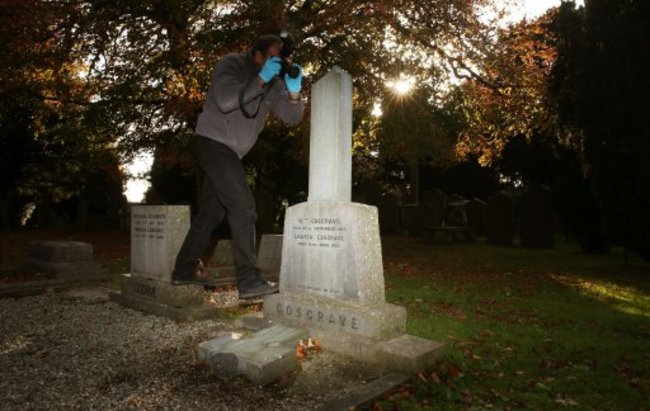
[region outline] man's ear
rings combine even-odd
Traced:
[[[261,51],[257,50],[255,50],[253,55],[253,59],[255,63],[261,66],[264,64],[265,60],[264,55]]]

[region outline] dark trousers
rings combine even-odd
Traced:
[[[238,285],[248,285],[259,279],[259,271],[256,266],[255,227],[256,216],[254,199],[248,186],[245,171],[240,160],[233,150],[223,144],[197,135],[197,146],[199,162],[205,173],[199,212],[192,222],[191,226],[177,257],[175,265],[176,275],[180,277],[192,277],[196,271],[198,260],[208,245],[213,230],[226,216],[230,226],[235,264],[237,269]]]

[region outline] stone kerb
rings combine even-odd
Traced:
[[[173,271],[176,256],[189,229],[190,221],[190,211],[188,206],[133,206],[131,217],[131,272],[133,276],[169,282]]]

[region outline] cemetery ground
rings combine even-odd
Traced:
[[[423,370],[407,384],[387,394],[371,406],[384,408],[481,409],[647,409],[650,398],[650,265],[630,254],[626,265],[622,250],[615,249],[609,256],[581,255],[576,244],[559,242],[553,250],[536,250],[491,246],[481,242],[434,246],[409,237],[385,237],[383,243],[387,301],[405,306],[408,311],[408,333],[446,343],[444,358],[432,369]],[[196,345],[214,333],[232,330],[238,317],[252,308],[233,310],[218,321],[183,324],[137,313],[94,296],[93,290],[71,291],[0,301],[0,353],[2,396],[11,395],[0,403],[16,405],[16,401],[57,408],[72,406],[98,408],[198,408],[206,404],[228,404],[232,406],[299,409],[314,408],[320,397],[308,394],[305,384],[314,384],[314,368],[333,366],[327,352],[307,356],[293,386],[250,387],[244,379],[222,384],[192,359]],[[2,283],[43,279],[42,274],[12,269],[22,260],[28,240],[69,239],[92,242],[97,261],[115,275],[128,271],[129,233],[116,232],[28,231],[2,234]],[[129,346],[128,357],[108,362],[104,356],[116,344]],[[361,375],[355,366],[339,368],[350,375],[340,381],[373,378],[373,373]],[[67,355],[70,362],[65,369],[51,369],[56,355]],[[20,307],[25,318],[10,318],[12,307]],[[80,320],[69,319],[72,311],[85,312],[88,316]],[[97,380],[82,373],[102,376]]]

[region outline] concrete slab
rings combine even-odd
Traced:
[[[269,327],[273,325],[273,321],[265,318],[261,315],[255,314],[249,314],[241,317],[240,322],[240,327],[246,330],[257,331]]]
[[[222,317],[221,312],[215,307],[209,304],[181,307],[176,307],[158,303],[150,299],[121,294],[116,292],[109,293],[110,300],[132,309],[146,313],[172,319],[173,320],[185,322],[196,321],[208,319],[216,319]]]
[[[207,361],[212,371],[221,378],[229,379],[239,375],[244,375],[250,380],[260,385],[264,385],[274,381],[286,374],[296,370],[297,365],[295,351],[299,340],[307,338],[308,334],[305,330],[281,325],[275,325],[249,335],[230,333],[202,343],[197,348],[197,360],[202,361]]]
[[[86,242],[72,241],[40,241],[29,243],[27,252],[30,258],[37,260],[61,263],[68,262],[89,262],[93,261],[94,255],[92,244]]]
[[[444,344],[408,334],[406,334],[390,340],[381,342],[377,345],[378,353],[387,368],[410,374],[414,374],[423,369],[430,368],[443,354]]]
[[[108,272],[100,267],[94,260],[93,247],[91,243],[75,241],[40,241],[29,243],[27,251],[28,255],[25,261],[25,266],[32,269],[54,274],[59,279],[91,278],[96,277],[108,276]]]
[[[353,389],[343,397],[332,400],[327,402],[317,409],[320,411],[331,411],[355,409],[366,404],[392,390],[407,382],[410,378],[406,375],[395,373],[388,373],[377,379]]]

